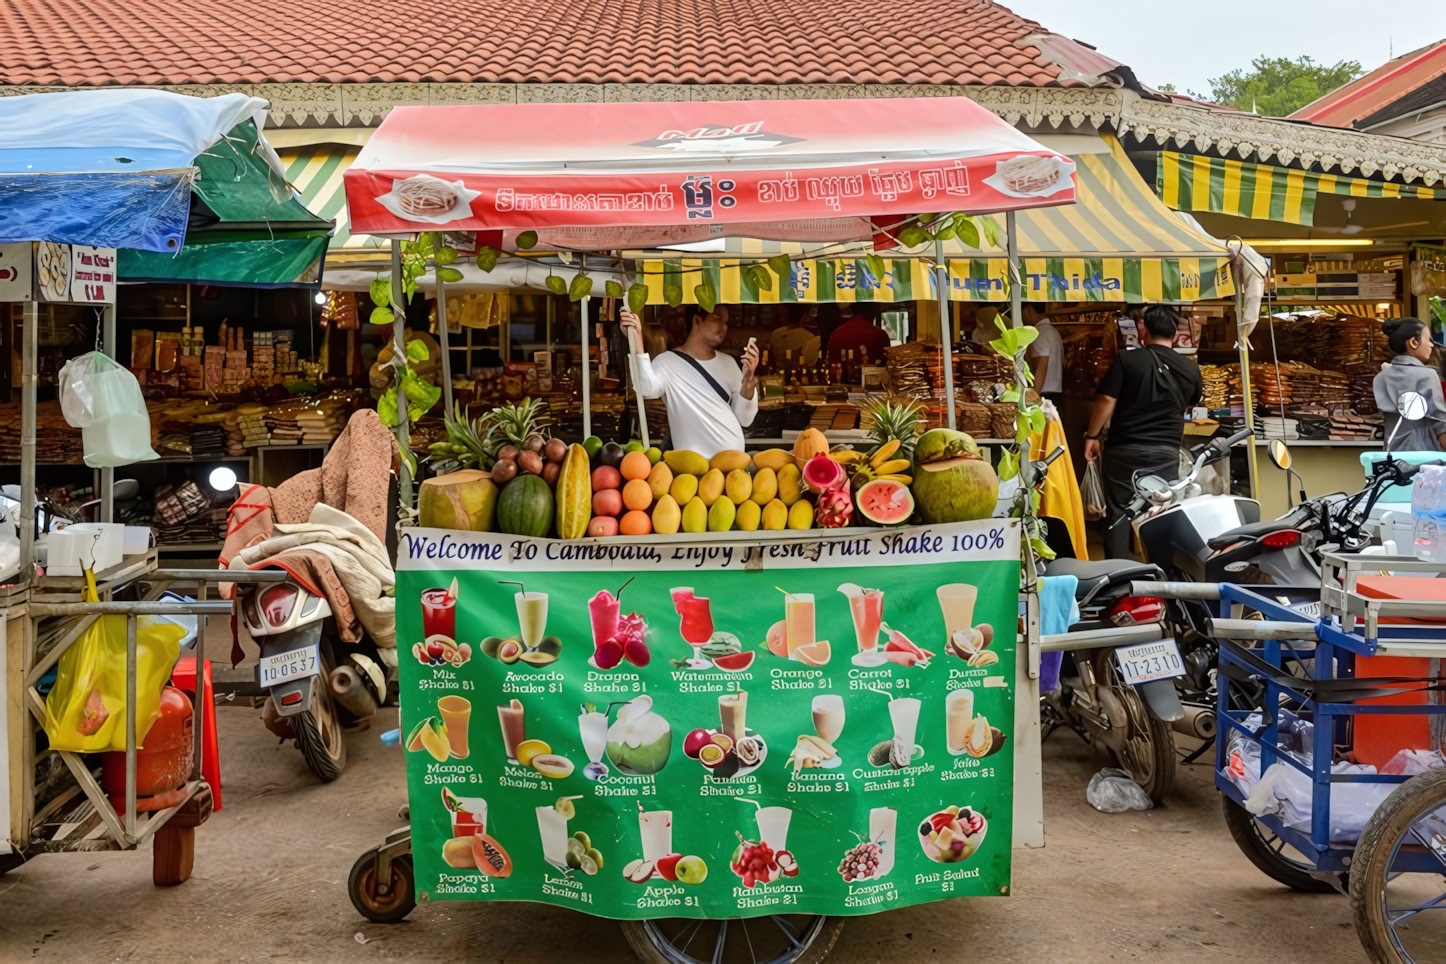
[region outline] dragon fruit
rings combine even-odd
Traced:
[[[815,520],[818,526],[824,528],[841,528],[848,525],[854,509],[847,482],[824,491],[819,495],[815,509]]]

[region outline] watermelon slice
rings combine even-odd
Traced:
[[[718,669],[730,672],[738,672],[748,669],[754,660],[756,654],[753,650],[713,658],[712,661]]]
[[[906,524],[913,514],[915,509],[914,498],[908,487],[896,481],[884,479],[869,481],[854,494],[855,506],[867,520],[881,526],[892,526]]]

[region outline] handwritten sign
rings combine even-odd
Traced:
[[[0,302],[18,302],[31,300],[32,292],[32,245],[28,242],[0,244]]]

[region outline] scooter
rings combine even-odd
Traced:
[[[1175,751],[1168,724],[1184,715],[1170,678],[1158,674],[1170,670],[1169,653],[1174,649],[1162,620],[1166,606],[1161,598],[1131,593],[1131,582],[1163,579],[1163,572],[1155,565],[1124,560],[1081,561],[1063,553],[1042,566],[1045,577],[1070,575],[1077,577],[1076,600],[1082,618],[1067,633],[1042,636],[1043,651],[1066,653],[1058,690],[1043,695],[1041,711],[1045,738],[1058,727],[1067,726],[1088,742],[1104,745],[1153,800],[1160,801],[1174,783]],[[1051,463],[1063,453],[1062,447],[1034,464],[1034,477],[1041,482]]]
[[[262,651],[257,668],[258,684],[268,691],[262,722],[282,739],[294,738],[310,770],[325,783],[336,779],[345,767],[347,754],[342,731],[373,715],[388,696],[388,672],[376,647],[363,646],[347,653],[340,661],[333,633],[327,631],[332,611],[326,600],[289,581],[261,586],[238,586],[238,607],[245,627]]]

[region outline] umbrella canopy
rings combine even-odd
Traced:
[[[264,125],[266,101],[240,94],[198,98],[151,90],[96,90],[0,97],[0,243],[37,240],[174,253],[183,245],[188,218],[195,159],[245,118]],[[267,163],[281,173],[280,163],[268,149]]]
[[[643,246],[647,228],[676,243],[680,229],[723,235],[769,236],[761,225],[809,222],[813,230],[868,237],[871,223],[890,224],[924,211],[980,213],[1071,203],[1074,199],[1073,164],[964,97],[849,100],[398,107],[390,113],[344,177],[353,231],[383,235],[442,229],[512,231],[586,227],[620,229],[618,238],[605,231],[577,232],[577,247]]]

